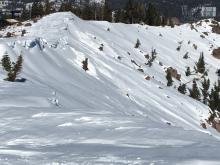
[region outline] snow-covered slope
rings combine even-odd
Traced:
[[[209,76],[212,82],[218,80],[215,71],[219,67],[220,61],[211,56],[212,50],[220,45],[219,35],[211,33],[209,23],[204,21],[201,25],[195,26],[197,31],[192,29],[188,24],[173,28],[167,27],[153,27],[137,25],[114,24],[106,22],[84,21],[69,13],[56,13],[45,17],[30,26],[12,26],[0,32],[3,36],[8,32],[14,32],[15,36],[11,38],[0,38],[0,53],[1,57],[6,51],[14,61],[22,51],[24,59],[23,71],[20,76],[28,80],[24,83],[10,83],[2,80],[7,76],[1,68],[0,75],[0,135],[0,156],[1,164],[170,164],[219,164],[219,134],[211,128],[203,129],[200,125],[208,115],[210,109],[201,103],[177,92],[175,88],[166,86],[165,70],[170,66],[176,69],[181,75],[181,81],[185,83],[193,79],[185,76],[185,71],[187,66],[193,67],[202,52],[204,52],[206,64],[209,69]],[[146,55],[151,53],[152,49],[156,49],[157,57],[152,67],[146,66]],[[89,71],[85,72],[82,68],[82,62],[85,58],[89,59]],[[142,45],[137,49],[133,48],[138,38]],[[190,59],[183,59],[185,52],[189,52]],[[26,33],[24,37],[20,37],[21,31],[25,29]],[[208,32],[208,36],[202,37],[203,32]],[[181,44],[181,51],[175,50]],[[178,86],[180,82],[175,80],[174,84]],[[103,43],[103,51],[98,50]],[[198,45],[196,50],[192,44]],[[141,67],[145,72],[138,71]],[[146,76],[152,77],[146,81]]]

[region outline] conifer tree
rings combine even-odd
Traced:
[[[128,1],[125,8],[126,14],[125,16],[128,21],[128,23],[132,24],[134,20],[133,16],[134,18],[134,0],[128,0]]]
[[[1,59],[3,69],[7,71],[8,72],[12,71],[11,70],[12,64],[10,60],[10,56],[9,58],[7,51],[3,56],[2,61]]]
[[[205,73],[205,65],[204,56],[202,52],[200,56],[200,57],[197,63],[196,62],[195,71],[200,73],[202,74]]]
[[[187,90],[186,92],[186,84],[180,84],[179,88],[178,86],[178,91],[183,94],[186,94]]]
[[[82,18],[86,20],[90,20],[93,19],[94,14],[93,13],[92,9],[89,3],[88,3],[86,4],[85,4],[82,10]]]
[[[30,19],[30,14],[28,10],[27,11],[25,4],[22,9],[21,19],[23,20],[27,20]]]
[[[103,8],[103,20],[111,22],[112,20],[112,12],[109,6],[109,4],[107,0],[105,0],[105,2]]]
[[[213,88],[211,90],[209,97],[208,104],[210,108],[214,111],[216,110],[220,112],[220,82],[219,80],[217,85],[217,83],[215,83]]]
[[[187,69],[185,73],[186,76],[190,76],[191,74],[191,72],[190,67],[187,67]]]
[[[63,2],[60,7],[59,12],[69,11],[73,11],[72,4],[71,2]]]
[[[161,23],[160,17],[155,7],[150,3],[146,12],[145,20],[146,24],[150,25],[151,26],[159,26]]]
[[[83,66],[82,66],[85,71],[89,70],[88,67],[88,58],[84,58],[86,59],[82,62]]]
[[[209,92],[210,84],[210,80],[205,78],[204,79],[202,83],[202,87],[203,101],[204,104],[207,104],[208,100]]]
[[[17,60],[13,68],[14,76],[14,81],[16,79],[17,75],[21,72],[22,68],[23,59],[22,55],[23,54],[19,55]]]
[[[161,22],[161,24],[163,27],[167,25],[167,18],[164,16],[163,15]]]
[[[201,95],[201,94],[197,85],[196,81],[194,80],[193,82],[192,89],[189,89],[190,94],[190,98],[191,97],[199,101],[200,101]]]
[[[5,79],[8,81],[10,81],[14,82],[16,80],[17,76],[21,71],[22,67],[23,59],[22,55],[19,55],[18,59],[17,59],[16,63],[11,63],[10,58],[7,54],[3,56],[2,61],[3,68],[9,73],[7,75],[9,76]]]
[[[32,18],[37,18],[35,17],[43,16],[44,15],[44,11],[43,6],[41,2],[42,1],[37,0],[39,1],[34,1],[32,5],[32,10],[31,8],[32,14]]]
[[[51,10],[51,5],[49,1],[50,0],[45,0],[45,10],[44,12],[46,15],[50,14]]]
[[[139,39],[137,39],[137,41],[135,45],[135,48],[139,48],[139,47],[141,44]]]
[[[172,76],[170,71],[167,71],[166,80],[167,78],[167,86],[172,86],[173,84]]]

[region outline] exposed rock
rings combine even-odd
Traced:
[[[176,79],[180,81],[181,77],[180,73],[179,75],[177,71],[177,70],[171,67],[169,67],[166,72],[170,72],[171,76]]]
[[[28,26],[32,26],[32,24],[31,23],[27,23],[23,26],[27,27]]]
[[[220,59],[220,47],[215,49],[214,49],[212,53],[212,54],[215,58]]]
[[[152,78],[150,76],[146,76],[145,79],[146,80],[150,80]]]

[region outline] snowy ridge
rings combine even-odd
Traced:
[[[193,30],[189,24],[173,28],[167,27],[153,27],[138,25],[113,24],[106,22],[84,21],[69,13],[56,13],[45,17],[30,26],[10,27],[0,32],[3,36],[8,32],[14,32],[15,37],[0,40],[0,56],[6,51],[14,61],[21,51],[24,57],[23,71],[20,76],[28,80],[24,83],[12,83],[0,81],[1,98],[0,105],[1,134],[0,139],[0,159],[7,164],[84,164],[184,164],[219,163],[219,134],[211,128],[203,129],[200,125],[208,116],[209,108],[199,102],[179,93],[172,87],[166,87],[165,71],[170,66],[176,69],[181,75],[181,81],[185,83],[191,81],[192,77],[185,77],[185,71],[187,66],[193,67],[201,52],[204,52],[206,64],[209,69],[209,76],[212,82],[217,81],[216,71],[219,65],[220,61],[211,56],[212,50],[220,45],[219,35],[212,33],[210,25],[205,21],[200,25],[194,25],[197,30]],[[152,67],[147,67],[145,55],[150,53],[153,48],[157,51],[157,57]],[[82,62],[85,58],[89,59],[89,71],[85,72],[82,68]],[[138,38],[142,45],[137,49],[133,48]],[[1,68],[0,75],[1,80],[5,78],[6,74]],[[189,52],[190,59],[183,59],[185,52]],[[25,29],[26,33],[24,37],[20,37],[21,31]],[[202,32],[207,32],[208,36],[201,38]],[[145,76],[150,76],[151,80],[145,80]],[[181,51],[175,50],[181,44]],[[178,86],[180,82],[175,80],[174,84]],[[98,50],[103,43],[103,51]],[[192,45],[197,44],[197,51]],[[145,72],[139,72],[140,67]]]

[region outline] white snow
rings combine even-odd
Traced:
[[[120,23],[112,23],[81,20],[71,13],[56,13],[43,18],[36,23],[31,22],[32,26],[9,27],[0,32],[3,36],[8,32],[14,32],[15,36],[11,38],[0,38],[0,58],[6,50],[14,62],[21,51],[24,58],[23,70],[20,77],[28,79],[25,83],[11,83],[2,80],[6,77],[6,72],[0,67],[0,164],[33,164],[56,165],[66,164],[165,164],[169,165],[176,164],[220,164],[219,154],[220,150],[219,143],[220,134],[210,127],[206,130],[199,125],[206,119],[209,113],[209,108],[201,103],[179,93],[172,87],[166,87],[165,69],[170,66],[176,69],[182,75],[181,81],[185,83],[194,79],[185,76],[185,71],[187,66],[193,67],[201,52],[204,52],[206,64],[209,69],[209,76],[213,84],[217,79],[216,70],[220,65],[220,61],[211,56],[211,51],[220,45],[219,35],[212,33],[209,23],[203,22],[201,26],[195,26],[199,32],[191,29],[189,23],[175,28],[165,27],[151,27],[144,25],[128,25]],[[145,65],[147,61],[144,55],[149,54],[153,48],[157,50],[157,57],[151,68]],[[85,58],[89,58],[88,73],[82,69],[82,62]],[[138,67],[130,61],[133,60],[142,67],[144,73],[137,71]],[[138,38],[141,43],[140,49],[133,48]],[[209,32],[205,39],[200,38],[201,32]],[[19,36],[24,28],[27,32],[24,37]],[[186,60],[182,58],[187,51],[190,57]],[[98,50],[101,44],[105,45],[103,51]],[[181,51],[176,50],[182,40]],[[145,80],[145,76],[152,76],[151,80]],[[178,86],[180,82],[175,80],[174,85]],[[197,50],[193,49],[193,44],[198,46]],[[163,62],[163,66],[159,66],[159,62]],[[190,82],[187,87],[192,87]]]

